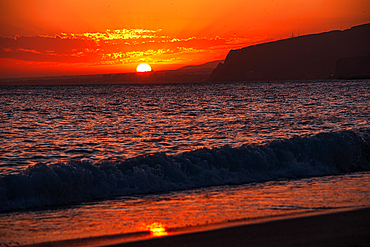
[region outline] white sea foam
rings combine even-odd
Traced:
[[[370,170],[370,136],[369,131],[356,132],[348,131],[324,133],[309,137],[299,137],[286,140],[274,141],[265,145],[246,145],[236,148],[228,146],[210,149],[205,148],[176,155],[168,155],[160,153],[113,162],[103,162],[94,164],[87,161],[72,161],[65,163],[44,164],[40,163],[29,167],[25,170],[17,174],[3,175],[0,179],[0,211],[34,208],[55,205],[61,205],[122,195],[130,195],[187,189],[207,186],[231,184],[239,184],[281,179],[299,178]]]

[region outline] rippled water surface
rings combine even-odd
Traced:
[[[338,81],[319,81],[236,83],[56,86],[26,86],[0,87],[0,245],[15,245],[83,238],[98,244],[92,237],[103,236],[101,244],[126,241],[128,236],[151,237],[148,231],[153,225],[164,225],[170,234],[186,229],[193,232],[195,226],[210,228],[226,222],[266,218],[329,210],[370,206],[370,80]]]
[[[0,148],[0,169],[3,174],[20,170],[39,162],[50,163],[62,161],[87,159],[92,161],[109,160],[120,160],[146,154],[161,152],[176,154],[205,147],[217,147],[225,145],[236,146],[254,143],[266,143],[272,140],[289,138],[293,136],[312,135],[321,132],[368,128],[370,112],[370,80],[358,81],[314,81],[292,82],[173,84],[123,85],[53,86],[25,86],[1,87],[0,96]]]

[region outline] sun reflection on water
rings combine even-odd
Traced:
[[[147,228],[150,232],[151,236],[157,237],[164,236],[168,235],[167,229],[165,228],[163,224],[158,222],[155,222],[147,226]]]

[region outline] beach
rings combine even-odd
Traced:
[[[161,246],[260,246],[341,246],[370,246],[370,208],[363,208],[354,210],[300,217],[270,221],[259,223],[236,226],[208,231],[176,235],[122,244],[110,245],[111,246],[133,246],[138,247]]]
[[[52,246],[105,246],[114,247],[125,246],[140,247],[163,246],[182,246],[186,247],[197,246],[274,246],[316,246],[370,246],[370,207],[338,211],[324,211],[313,214],[306,215],[302,214],[288,217],[260,220],[252,223],[248,222],[241,222],[236,225],[224,225],[211,230],[186,229],[187,233],[179,233],[168,231],[169,236],[148,238],[149,232],[145,232],[131,236],[122,236],[118,235],[112,236],[103,236],[96,238],[89,238],[61,241],[43,243],[31,245],[24,245],[24,247],[39,246],[43,247]],[[136,240],[146,238],[143,240]]]

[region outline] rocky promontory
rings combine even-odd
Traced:
[[[360,73],[353,76],[354,77],[362,78],[368,76],[363,74],[369,73],[370,68],[365,64],[361,64],[361,60],[368,64],[367,56],[370,55],[370,24],[365,24],[342,31],[333,31],[322,33],[302,36],[251,46],[236,50],[231,50],[228,54],[223,64],[221,62],[210,76],[210,81],[255,81],[278,80],[304,80],[333,78],[344,73],[345,77],[351,78],[351,70]],[[347,69],[345,65],[353,67]],[[358,65],[362,68],[357,70]]]

